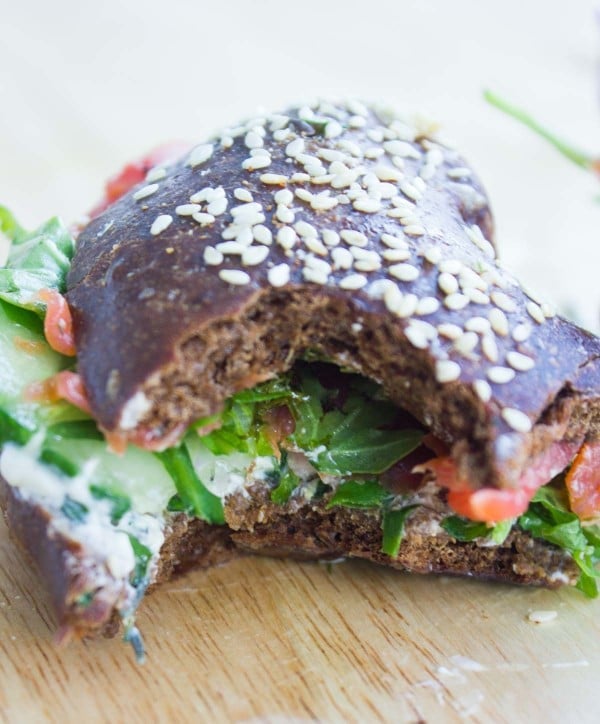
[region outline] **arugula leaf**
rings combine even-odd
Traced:
[[[388,510],[384,512],[382,525],[383,531],[382,546],[381,551],[391,557],[397,558],[404,531],[404,525],[407,518],[419,505],[410,505],[398,510]]]
[[[577,165],[585,169],[589,169],[593,166],[594,160],[590,155],[575,148],[559,138],[540,124],[530,115],[522,109],[516,107],[487,89],[484,93],[484,97],[489,103],[515,119],[549,142],[553,146],[564,156]]]
[[[598,586],[597,579],[600,575],[597,565],[600,560],[600,550],[598,533],[592,525],[587,532],[576,514],[569,510],[565,491],[546,485],[537,491],[528,509],[518,520],[518,525],[533,536],[549,542],[569,552],[578,566],[581,572],[577,587],[588,596],[594,598],[598,596]]]
[[[222,502],[220,498],[209,491],[197,476],[186,446],[183,444],[178,447],[155,453],[156,457],[161,461],[174,481],[177,491],[186,508],[193,514],[211,524],[221,525],[225,522]]]
[[[452,515],[447,517],[441,521],[441,527],[451,536],[457,540],[463,542],[469,542],[479,538],[486,537],[490,530],[486,523],[473,521],[456,515]]]
[[[134,554],[135,562],[134,570],[131,575],[131,583],[133,587],[137,588],[142,585],[145,588],[148,582],[148,567],[152,558],[152,554],[151,550],[140,542],[136,537],[131,534],[127,533]]]
[[[6,266],[0,269],[0,298],[16,306],[31,310],[43,317],[45,305],[36,299],[36,293],[45,288],[55,289],[63,293],[66,289],[66,278],[75,249],[75,243],[73,237],[59,219],[54,217],[30,234],[25,234],[10,221],[2,220],[16,235]]]
[[[343,483],[338,486],[326,505],[327,509],[331,508],[337,505],[348,507],[361,508],[380,508],[391,496],[390,492],[381,486],[379,482],[375,480],[366,481],[362,482],[350,480]]]
[[[282,452],[279,467],[275,474],[276,474],[278,482],[277,486],[271,492],[270,497],[273,502],[279,504],[285,504],[289,499],[294,490],[298,487],[300,480],[298,476],[289,468],[286,450]]]
[[[84,521],[89,509],[83,504],[66,495],[60,510],[69,520],[80,523]]]
[[[22,228],[12,213],[4,206],[0,205],[0,232],[6,235],[9,240],[14,244],[18,244],[20,239],[25,236],[27,232]]]

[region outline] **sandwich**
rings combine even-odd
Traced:
[[[0,220],[12,246],[0,275],[0,325],[3,363],[0,378],[0,470],[4,513],[11,532],[39,568],[55,604],[60,640],[123,630],[141,656],[142,646],[133,615],[145,592],[189,566],[207,566],[247,553],[314,559],[362,558],[405,571],[467,576],[528,585],[577,587],[589,596],[597,595],[600,494],[600,339],[558,316],[550,305],[535,298],[498,262],[489,201],[475,173],[431,125],[399,116],[387,108],[351,102],[316,104],[253,117],[174,157],[167,152],[120,175],[90,219],[72,234],[56,218],[29,234],[3,209]]]

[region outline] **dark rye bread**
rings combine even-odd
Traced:
[[[570,556],[554,546],[532,538],[524,531],[514,530],[502,545],[493,547],[456,541],[439,528],[440,512],[427,507],[419,507],[408,520],[398,557],[393,559],[381,552],[382,535],[380,514],[340,507],[327,509],[324,502],[296,502],[283,506],[272,504],[265,489],[255,488],[250,497],[236,496],[229,499],[225,508],[228,526],[215,526],[178,514],[170,520],[150,592],[159,584],[192,567],[205,567],[223,563],[245,553],[309,560],[330,560],[342,558],[360,558],[405,571],[469,576],[502,582],[555,588],[564,584],[575,585],[579,570]],[[39,505],[34,505],[0,478],[0,501],[12,535],[36,565],[49,591],[59,628],[57,637],[59,641],[98,635],[115,636],[122,624],[117,610],[124,597],[124,581],[113,578],[103,563],[95,559],[78,543],[53,530],[50,514]],[[91,590],[94,594],[91,604],[84,601]]]
[[[199,147],[174,165],[153,171],[146,185],[132,190],[82,230],[68,282],[68,300],[74,316],[78,362],[93,412],[103,428],[162,446],[172,443],[191,421],[217,412],[230,394],[289,369],[295,359],[310,352],[381,382],[389,396],[450,444],[461,474],[474,486],[515,486],[532,459],[556,440],[596,438],[600,429],[600,340],[555,315],[549,306],[535,302],[495,260],[489,204],[477,179],[458,154],[433,138],[427,128],[416,128],[387,112],[354,102],[338,105],[326,104],[253,119]]]

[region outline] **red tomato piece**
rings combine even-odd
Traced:
[[[576,457],[566,477],[566,483],[571,509],[581,518],[586,519],[598,517],[600,513],[600,443],[584,443]]]
[[[40,382],[34,383],[27,388],[25,392],[25,399],[48,403],[56,402],[60,400],[65,400],[89,414],[90,410],[88,399],[80,375],[71,371],[66,370],[60,372],[49,378]]]
[[[53,349],[61,354],[68,356],[76,356],[73,332],[73,325],[71,313],[65,298],[57,290],[45,289],[38,292],[38,298],[46,304],[46,313],[44,321],[44,330],[45,336],[49,344]]]

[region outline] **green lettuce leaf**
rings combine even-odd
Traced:
[[[383,531],[382,546],[381,548],[382,552],[394,558],[398,556],[399,549],[402,541],[405,522],[408,517],[419,505],[410,505],[398,510],[388,510],[384,512],[382,526]]]
[[[447,533],[457,540],[463,542],[470,542],[479,538],[486,538],[498,545],[502,544],[505,540],[510,532],[514,523],[514,519],[510,519],[503,521],[491,526],[484,522],[473,521],[456,515],[452,515],[445,518],[440,525]]]
[[[326,506],[328,509],[337,505],[354,508],[378,508],[382,507],[384,503],[392,497],[390,492],[381,486],[378,481],[373,480],[361,482],[351,480],[340,484],[328,501]]]
[[[597,580],[600,575],[597,565],[600,560],[600,539],[594,525],[586,530],[577,515],[569,510],[566,491],[549,486],[543,486],[536,493],[528,509],[518,520],[518,525],[534,537],[547,541],[569,552],[580,569],[580,576],[577,587],[588,596],[594,598],[598,596],[598,585]]]

